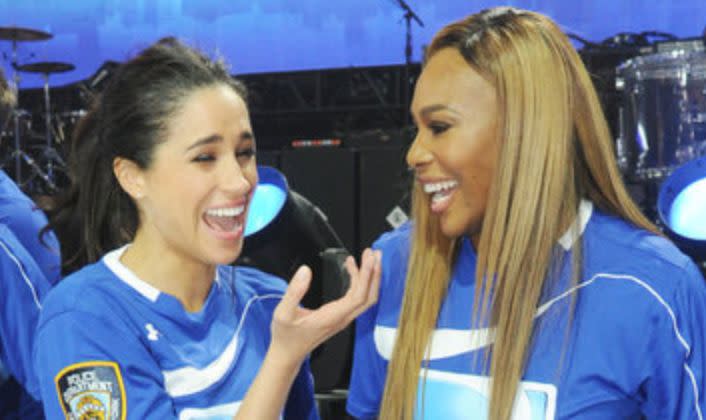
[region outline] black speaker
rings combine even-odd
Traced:
[[[356,204],[356,154],[352,149],[322,147],[318,148],[291,149],[283,151],[280,159],[281,169],[288,181],[290,188],[305,197],[320,209],[326,216],[330,224],[342,241],[348,251],[354,255],[358,255]]]
[[[280,160],[281,152],[278,150],[269,150],[257,149],[257,164],[262,165],[269,166],[280,170]]]
[[[398,226],[406,221],[409,216],[410,202],[410,190],[412,178],[412,174],[408,171],[405,159],[406,149],[401,146],[391,147],[360,149],[359,154],[359,206],[358,210],[359,224],[359,244],[361,249],[370,246],[379,235]]]

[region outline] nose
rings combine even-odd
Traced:
[[[415,170],[431,162],[433,158],[432,154],[425,145],[420,133],[417,133],[411,146],[407,153],[406,158],[407,164],[409,168]]]
[[[223,190],[237,196],[246,195],[254,188],[257,183],[257,173],[254,161],[246,163],[242,165],[236,158],[227,162],[220,174],[220,185]]]

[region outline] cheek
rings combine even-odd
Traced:
[[[463,195],[463,202],[465,207],[471,209],[475,212],[484,212],[487,205],[490,187],[493,181],[494,173],[494,167],[488,165],[488,161],[479,161],[465,161],[465,169],[463,170],[461,179]]]
[[[252,195],[255,188],[259,181],[257,170],[257,166],[254,159],[242,168],[244,177],[249,183],[252,189],[250,193]]]

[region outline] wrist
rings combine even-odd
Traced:
[[[269,347],[264,361],[273,368],[280,372],[287,372],[296,374],[298,371],[305,357],[298,357],[291,352],[286,346],[278,345],[272,342]]]

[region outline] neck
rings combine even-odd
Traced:
[[[215,277],[216,267],[191,258],[170,248],[153,246],[150,242],[146,241],[143,235],[138,231],[132,244],[121,257],[121,262],[139,278],[162,292],[169,294],[177,298],[188,312],[196,312],[202,308],[210,290]]]

